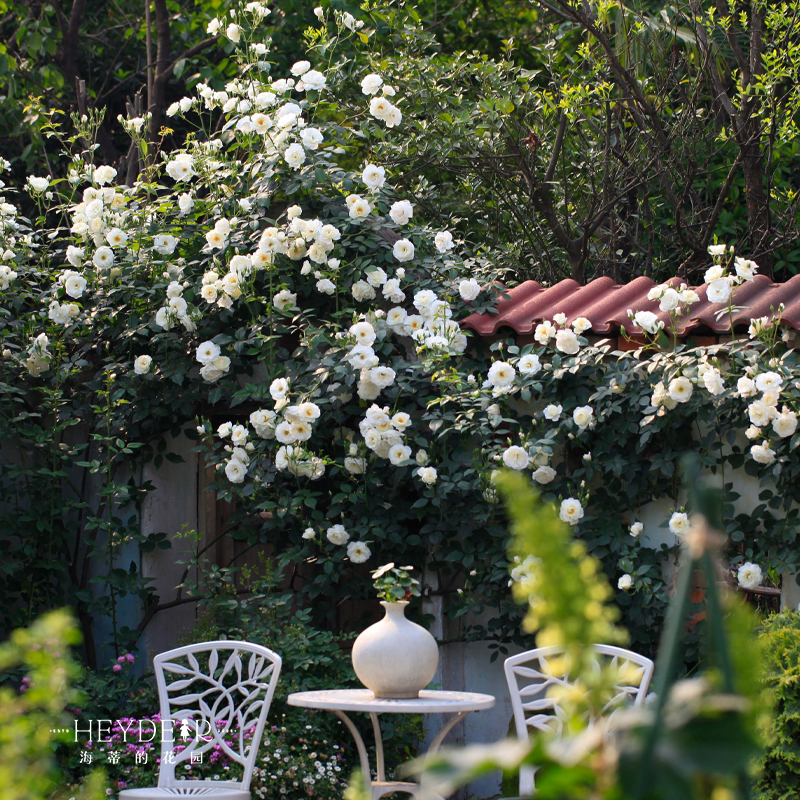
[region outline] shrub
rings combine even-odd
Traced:
[[[764,800],[786,800],[800,796],[800,613],[784,611],[766,618],[760,638],[764,647],[765,681],[774,696],[774,710],[769,720],[768,730],[769,742],[763,761],[763,772],[757,784],[758,796]]]

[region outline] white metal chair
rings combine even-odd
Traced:
[[[171,796],[207,796],[213,800],[250,800],[249,786],[261,738],[281,668],[281,657],[265,647],[241,641],[214,641],[177,648],[157,655],[154,659],[162,722],[161,760],[157,787],[124,790],[119,793],[120,800],[155,800]],[[216,746],[243,769],[242,780],[194,780],[176,776],[176,767],[200,758]],[[185,748],[176,753],[176,744]]]
[[[529,650],[509,658],[504,662],[506,678],[510,692],[517,736],[522,740],[528,739],[531,728],[560,734],[565,720],[563,709],[559,706],[558,699],[548,695],[550,687],[571,685],[570,676],[552,668],[548,658],[564,655],[564,648],[551,646]],[[615,685],[616,692],[603,709],[611,715],[620,707],[641,705],[646,697],[654,667],[652,660],[628,650],[610,645],[595,645],[594,650],[610,666],[620,668],[620,675],[626,679]],[[519,790],[522,797],[534,794],[534,781],[535,767],[527,766],[520,770]],[[600,657],[595,663],[600,670]]]

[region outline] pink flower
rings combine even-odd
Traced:
[[[126,661],[131,664],[135,662],[135,658],[133,654],[129,653],[125,656]]]
[[[114,672],[121,672],[122,668],[120,664],[115,664],[112,669],[113,669]]]
[[[117,659],[117,662],[121,664],[126,662],[126,658],[123,654],[123,656],[119,656]]]

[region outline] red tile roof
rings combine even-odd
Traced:
[[[624,285],[616,285],[610,277],[601,277],[584,286],[571,279],[566,279],[546,289],[535,281],[527,281],[507,292],[510,299],[500,299],[497,304],[498,314],[470,314],[461,324],[483,336],[492,336],[506,326],[521,335],[530,335],[539,321],[552,319],[556,313],[565,313],[569,322],[578,317],[586,317],[592,324],[591,332],[597,334],[613,333],[623,328],[629,333],[642,333],[628,317],[627,311],[653,311],[668,327],[670,323],[668,313],[659,311],[658,301],[648,301],[647,294],[655,284],[649,277],[639,277]],[[740,309],[732,315],[734,328],[746,327],[751,318],[771,316],[771,306],[776,310],[780,304],[784,303],[783,322],[800,331],[800,274],[783,283],[776,283],[762,275],[757,275],[753,281],[741,284],[734,292],[734,305]],[[730,332],[730,319],[725,313],[717,321],[716,314],[725,306],[707,301],[705,284],[695,289],[701,300],[690,306],[689,314],[680,319],[678,336],[700,329],[707,329],[715,333]],[[681,282],[673,278],[670,282],[676,286]]]

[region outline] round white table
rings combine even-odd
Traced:
[[[422,690],[418,698],[408,699],[394,699],[376,698],[372,691],[365,689],[339,689],[294,693],[289,695],[287,702],[291,706],[330,711],[344,722],[354,739],[359,756],[362,774],[371,782],[373,800],[397,792],[416,794],[419,787],[415,782],[386,781],[382,738],[378,714],[383,713],[408,714],[454,714],[445,723],[432,742],[428,752],[435,753],[451,729],[470,712],[488,709],[495,705],[495,697],[485,694],[451,691]],[[358,730],[345,711],[369,713],[375,738],[377,781],[372,781],[367,749]]]

